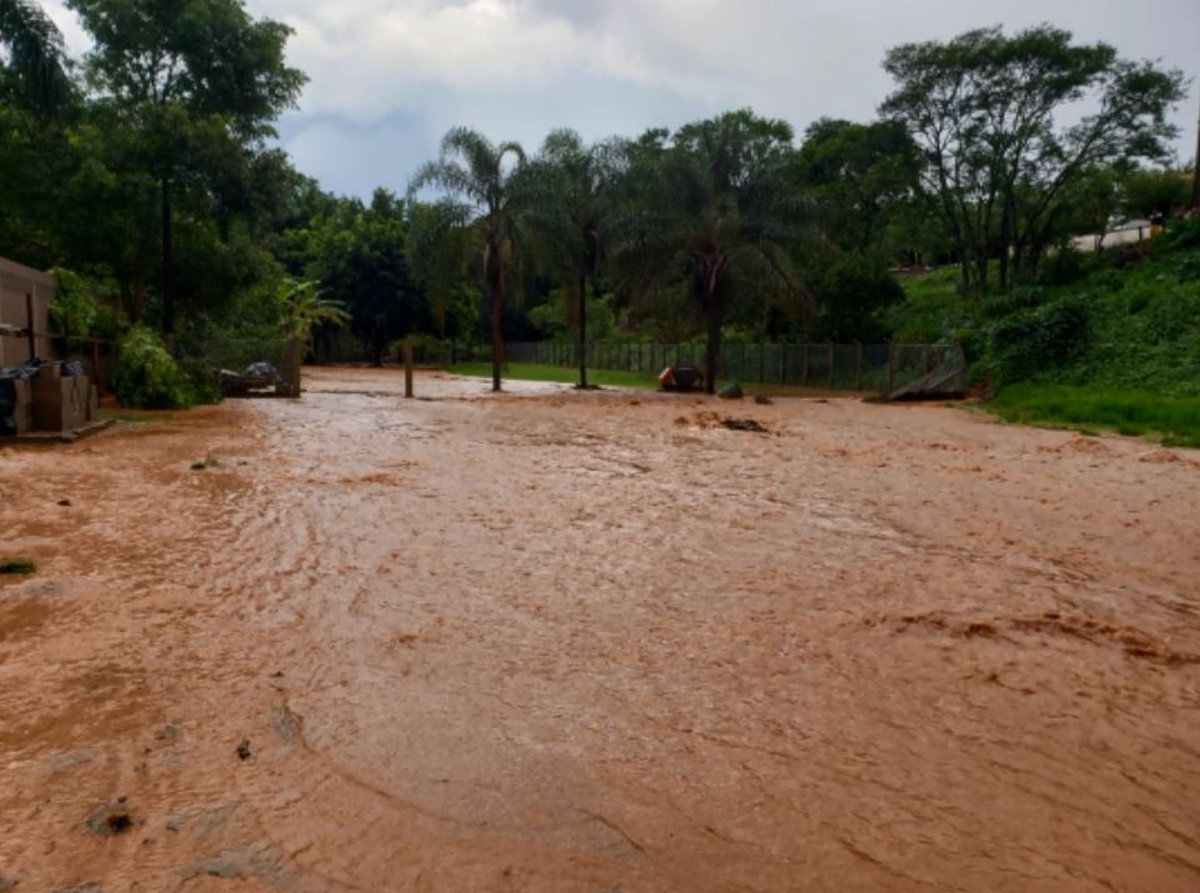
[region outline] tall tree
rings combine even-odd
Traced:
[[[209,193],[215,179],[214,166],[228,172],[240,157],[262,151],[278,114],[295,103],[306,77],[284,63],[284,47],[291,28],[269,19],[252,20],[239,0],[67,0],[96,42],[85,63],[89,81],[119,126],[137,135],[136,151],[127,161],[134,169],[152,175],[158,190],[162,329],[168,336],[175,332],[177,272],[173,238],[173,210],[178,201]]]
[[[409,185],[409,198],[425,187],[434,187],[446,193],[440,203],[441,219],[451,227],[472,229],[480,254],[480,270],[489,298],[492,344],[492,384],[494,392],[501,390],[501,367],[504,349],[502,325],[503,306],[512,284],[510,275],[517,262],[518,216],[514,201],[513,179],[515,172],[525,161],[525,153],[517,142],[492,143],[484,136],[468,128],[454,128],[443,137],[439,159],[423,166]]]
[[[1090,167],[1119,159],[1163,157],[1176,130],[1167,121],[1167,112],[1183,96],[1183,74],[1176,70],[1160,70],[1154,63],[1124,61],[1109,44],[1075,45],[1069,32],[1045,25],[1005,36],[999,27],[970,31],[946,43],[932,42],[903,45],[888,51],[883,65],[898,85],[881,107],[885,115],[905,125],[923,153],[922,181],[959,251],[963,291],[987,291],[989,258],[999,258],[1001,288],[1008,284],[1010,251],[1016,272],[1037,263],[1053,230],[1060,197]],[[1075,124],[1061,125],[1056,119],[1070,105],[1089,110]]]
[[[823,118],[809,126],[796,159],[800,183],[811,191],[819,207],[827,234],[845,250],[864,255],[881,253],[884,236],[898,209],[913,196],[918,183],[919,161],[917,149],[904,126],[894,121],[880,121],[866,124]]]
[[[309,249],[313,259],[308,271],[317,279],[323,296],[343,303],[349,312],[351,333],[371,348],[373,364],[381,365],[386,347],[392,342],[429,324],[428,302],[410,274],[405,251],[407,228],[403,203],[387,190],[377,189],[368,208],[356,199],[343,199],[335,212],[314,222],[310,229]]]
[[[22,95],[42,112],[54,110],[67,98],[71,91],[70,81],[66,71],[66,55],[61,33],[46,13],[32,0],[0,0],[0,47],[7,47],[9,64],[18,76]],[[0,73],[5,68],[0,61]]]
[[[786,122],[759,118],[746,109],[682,127],[668,140],[661,131],[653,131],[629,147],[631,165],[626,181],[631,192],[615,228],[614,254],[623,292],[634,295],[658,288],[668,281],[681,281],[703,322],[706,338],[706,389],[713,394],[718,374],[722,327],[741,284],[750,281],[773,297],[794,301],[807,298],[790,252],[804,236],[804,203],[788,179],[793,134]]]
[[[544,266],[563,280],[565,297],[574,302],[579,344],[579,388],[588,388],[586,361],[588,295],[593,291],[604,258],[606,231],[614,213],[616,184],[623,165],[624,154],[616,141],[599,142],[587,147],[575,131],[564,129],[553,131],[545,140],[539,154],[523,168],[516,184]]]

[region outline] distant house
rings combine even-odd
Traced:
[[[56,281],[52,276],[0,257],[0,367],[16,366],[29,359],[29,341],[25,332],[31,321],[34,332],[34,350],[36,355],[43,358],[51,358],[53,353],[49,331],[49,306],[56,293]]]
[[[1162,227],[1148,219],[1134,219],[1122,221],[1111,221],[1108,230],[1101,234],[1093,234],[1076,237],[1071,240],[1071,245],[1075,250],[1085,253],[1094,253],[1108,247],[1139,242],[1156,234]]]

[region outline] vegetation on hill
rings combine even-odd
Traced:
[[[1179,222],[1149,242],[1122,246],[1089,258],[1065,252],[1052,260],[1042,284],[1023,286],[983,300],[964,298],[955,286],[957,271],[943,270],[906,279],[907,301],[897,309],[893,322],[906,337],[954,339],[963,344],[972,363],[971,382],[996,394],[995,407],[1004,418],[1016,421],[1057,422],[1124,433],[1160,433],[1172,442],[1200,445],[1200,219]]]

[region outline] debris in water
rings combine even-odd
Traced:
[[[236,754],[240,760],[245,761],[251,758],[252,754],[248,739],[243,739],[238,745],[236,749]]]
[[[724,418],[720,420],[720,424],[727,429],[738,431],[745,431],[757,433],[769,433],[768,429],[759,422],[753,419]]]
[[[35,573],[37,570],[36,562],[31,559],[21,556],[15,556],[7,558],[0,558],[0,574],[27,575]]]
[[[127,804],[125,797],[121,797],[116,800],[97,809],[87,818],[86,825],[91,832],[101,837],[112,837],[117,836],[131,829],[134,823],[132,814]]]

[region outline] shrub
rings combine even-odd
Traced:
[[[143,326],[134,326],[119,343],[114,390],[120,406],[153,409],[170,409],[187,408],[195,403],[195,395],[188,379],[157,335]]]
[[[1089,310],[1084,298],[1074,295],[1059,301],[1022,311],[1000,320],[992,327],[988,355],[988,366],[999,382],[1009,382],[1033,377],[1040,372],[1066,365],[1080,354],[1087,343],[1090,330]]]

